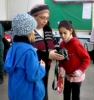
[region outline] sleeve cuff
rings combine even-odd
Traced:
[[[77,72],[78,76],[81,76],[82,73],[84,73],[80,70],[76,70],[76,74]]]

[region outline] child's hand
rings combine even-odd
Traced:
[[[78,77],[79,76],[76,71],[73,73],[74,78],[75,77]]]
[[[40,60],[40,65],[44,66],[45,68],[45,62],[42,60]]]
[[[73,76],[78,77],[82,75],[82,71],[80,70],[76,70],[73,74]]]

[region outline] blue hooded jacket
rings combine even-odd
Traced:
[[[45,95],[45,90],[44,85],[42,81],[42,79],[45,75],[45,68],[41,65],[39,65],[39,63],[37,55],[35,50],[33,46],[27,43],[21,42],[13,42],[12,45],[9,50],[7,54],[5,62],[4,67],[6,71],[9,75],[8,84],[8,96],[9,100],[43,100],[43,99]]]

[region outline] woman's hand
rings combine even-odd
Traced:
[[[63,60],[64,58],[64,56],[57,53],[57,50],[51,50],[49,53],[49,59],[56,60]]]
[[[42,60],[40,60],[40,65],[44,66],[45,68],[45,62]]]

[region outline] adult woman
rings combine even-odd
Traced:
[[[54,49],[54,45],[52,31],[48,24],[46,23],[48,23],[49,15],[49,9],[48,5],[42,4],[39,5],[36,5],[31,9],[30,14],[31,15],[35,18],[38,24],[37,28],[35,30],[35,39],[34,46],[37,50],[37,55],[38,53],[39,60],[42,59],[43,59],[46,64],[46,74],[44,78],[43,79],[46,91],[45,97],[44,100],[48,100],[47,86],[48,82],[48,76],[51,62],[50,58],[51,59],[63,60],[63,56],[58,54],[56,50],[52,50]]]

